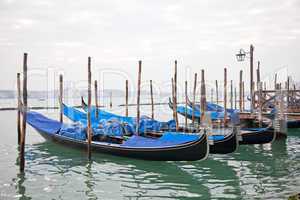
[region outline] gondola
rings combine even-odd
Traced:
[[[208,137],[209,143],[209,153],[214,154],[222,154],[233,153],[238,147],[238,131],[236,127],[224,129],[222,134],[220,134],[220,130],[213,129],[209,134],[210,136]],[[69,119],[73,120],[74,118],[74,113],[77,112],[75,113],[81,112],[74,108],[68,107],[64,104],[64,110],[73,110],[69,112],[64,112],[64,113]],[[122,120],[124,119],[129,120],[127,119],[131,117],[127,117],[114,114],[111,113],[112,116]],[[83,110],[87,111],[87,106],[82,97],[82,106]],[[109,115],[109,112],[98,109],[99,113],[102,113],[105,115]],[[184,130],[188,132],[196,132],[196,129],[195,131],[187,130],[186,129],[181,127],[179,131]],[[69,113],[72,113],[73,116],[70,116]],[[101,118],[101,114],[100,114],[100,118]],[[223,133],[226,132],[226,134]]]
[[[239,143],[240,145],[251,144],[262,144],[269,143],[275,140],[276,138],[276,133],[273,128],[271,124],[264,128],[241,128],[239,132]],[[185,113],[189,113],[187,116],[189,119],[192,119],[191,115],[192,111],[192,109],[188,107],[186,112],[185,112],[185,108],[184,106],[180,106],[178,107],[177,108],[177,112],[185,117]],[[197,119],[199,123],[200,121],[200,112],[196,110],[194,111],[195,119]],[[172,110],[173,108],[173,103],[170,99],[169,101],[169,106]],[[220,116],[221,118],[223,116],[221,115],[214,114],[214,116],[218,116],[213,119],[213,120],[217,120]]]
[[[288,119],[287,122],[287,128],[300,128],[300,120],[296,120]]]
[[[93,136],[93,140],[91,144],[92,151],[103,153],[140,159],[149,160],[172,161],[188,161],[201,160],[207,157],[209,148],[206,134],[193,135],[179,134],[173,134],[170,132],[157,138],[147,138],[135,135],[126,138],[121,138],[107,137],[105,141],[103,138],[99,140]],[[85,139],[71,136],[77,134],[76,130],[65,128],[67,125],[55,120],[50,119],[39,113],[30,111],[31,112],[27,112],[27,123],[29,124],[46,139],[58,143],[72,147],[81,148],[87,148],[87,140]]]

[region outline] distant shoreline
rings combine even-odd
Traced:
[[[29,107],[29,109],[34,110],[52,109],[59,109],[59,107],[57,106],[49,106],[51,107],[43,106],[31,106],[33,107]],[[2,107],[1,109],[0,107],[0,111],[5,111],[16,110],[19,108],[15,107]],[[168,105],[168,103],[164,102],[160,102],[158,103],[154,103],[154,105]],[[139,105],[144,106],[149,106],[152,104],[150,103],[142,103]],[[125,104],[121,104],[116,106],[121,107],[127,106]],[[77,105],[71,107],[80,108],[83,106]],[[128,104],[128,106],[135,106],[138,104]],[[178,104],[184,104],[184,102],[178,102]],[[107,106],[100,105],[102,106],[98,106],[100,107],[104,107],[103,108]],[[198,102],[197,102],[195,103],[200,103]]]

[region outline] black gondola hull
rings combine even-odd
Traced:
[[[222,140],[217,141],[213,141],[215,142],[208,147],[210,147],[209,152],[212,154],[226,154],[235,152],[238,147],[238,138],[237,129],[235,128],[233,128],[233,133],[226,137]]]
[[[92,143],[91,146],[93,152],[110,154],[113,155],[147,160],[168,161],[192,161],[206,159],[209,151],[208,146],[207,140],[207,136],[203,135],[199,140],[189,143],[175,147],[165,148],[157,148],[153,149],[147,148],[141,148],[135,149],[117,146],[118,145],[105,145],[97,143]],[[37,130],[45,139],[58,143],[75,148],[87,149],[87,145],[86,141],[81,141],[72,139],[56,134],[50,134]]]
[[[257,131],[245,132],[243,133],[242,129],[241,132],[241,136],[242,140],[240,141],[239,142],[240,145],[251,144],[263,144],[272,142],[276,137],[274,130],[269,128],[269,129],[266,130],[262,132]]]

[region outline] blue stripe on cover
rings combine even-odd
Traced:
[[[124,142],[121,146],[126,147],[139,147],[143,148],[146,147],[159,148],[173,146],[195,141],[199,139],[203,135],[190,135],[182,133],[166,132],[161,136],[161,137],[156,139],[148,138],[143,137],[134,135]]]
[[[60,129],[62,125],[61,123],[55,120],[50,119],[46,117],[41,114],[36,112],[30,111],[31,112],[27,112],[27,123],[31,125],[34,128],[40,131],[50,134],[56,134]]]

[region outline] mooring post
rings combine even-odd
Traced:
[[[234,108],[236,111],[237,107],[237,90],[235,86],[234,88]]]
[[[21,88],[20,73],[17,73],[17,102],[18,100],[17,104],[18,108],[17,115],[17,125],[18,139],[17,137],[18,141],[18,145],[20,145],[21,135],[21,108],[22,110],[21,105]]]
[[[274,82],[274,88],[276,91],[277,87],[277,73],[275,73]]]
[[[22,127],[20,145],[20,171],[23,172],[24,172],[25,164],[25,144],[26,130],[27,112],[27,53],[24,53],[23,62],[23,97],[22,116]]]
[[[151,118],[154,119],[154,106],[153,91],[152,80],[150,80],[150,89],[151,103]]]
[[[287,80],[287,106],[289,106],[290,96],[290,78],[288,75]]]
[[[260,78],[260,61],[258,61],[257,66],[256,72],[257,76],[257,90],[259,90],[260,86],[259,85],[261,81]]]
[[[233,80],[231,80],[230,83],[230,106],[232,110],[233,108]]]
[[[228,126],[227,125],[227,68],[224,68],[224,127]]]
[[[186,130],[188,130],[187,117],[187,107],[188,101],[187,86],[187,81],[185,81],[185,126]]]
[[[175,60],[175,66],[174,64],[175,69],[174,76],[174,104],[177,111],[177,60]],[[176,127],[176,131],[178,131],[179,127],[178,119],[178,115],[176,111],[175,115]]]
[[[194,128],[195,122],[195,102],[196,94],[197,80],[197,73],[195,73],[194,78],[194,83],[193,94],[193,98],[192,113],[192,124]]]
[[[176,121],[176,113],[175,115],[176,111],[176,108],[174,104],[174,80],[175,79],[171,78],[172,93],[172,106],[173,110],[172,108],[173,112],[173,120]]]
[[[99,115],[99,111],[98,110],[99,106],[98,99],[98,87],[97,80],[95,80],[94,83],[94,88],[95,98],[95,102],[96,110],[95,111],[96,119],[98,119]]]
[[[88,159],[91,160],[91,145],[92,137],[91,120],[91,88],[91,57],[88,57],[88,113],[87,111],[88,125],[87,129],[88,143],[87,147],[88,153]]]
[[[59,120],[62,124],[63,122],[63,76],[61,73],[59,76],[59,105],[60,107]]]
[[[113,104],[112,103],[112,90],[110,93],[110,107],[111,109]]]
[[[125,97],[125,116],[128,117],[128,80],[126,80],[126,84]]]
[[[206,93],[205,78],[204,70],[202,68],[201,73],[201,118],[200,122],[203,123],[205,114],[206,106]]]
[[[138,74],[138,78],[137,93],[137,126],[136,124],[137,130],[136,129],[137,135],[140,135],[140,129],[139,125],[140,117],[140,91],[141,79],[142,61],[137,62],[139,63]]]
[[[259,82],[259,93],[258,97],[259,95],[258,99],[259,117],[258,116],[259,120],[259,127],[262,127],[262,82]]]
[[[253,76],[253,62],[254,58],[253,57],[254,47],[251,43],[250,48],[250,90],[251,102],[250,109],[252,114],[254,106],[254,102],[255,102],[253,98],[254,96],[254,91]]]
[[[245,84],[243,80],[242,85],[242,111],[246,110],[245,109]]]
[[[219,102],[218,93],[218,82],[219,81],[215,80],[216,94],[216,104],[220,103]]]
[[[241,113],[243,111],[242,107],[243,109],[243,99],[242,101],[243,97],[242,98],[243,94],[243,70],[240,70],[239,86],[239,109]]]

